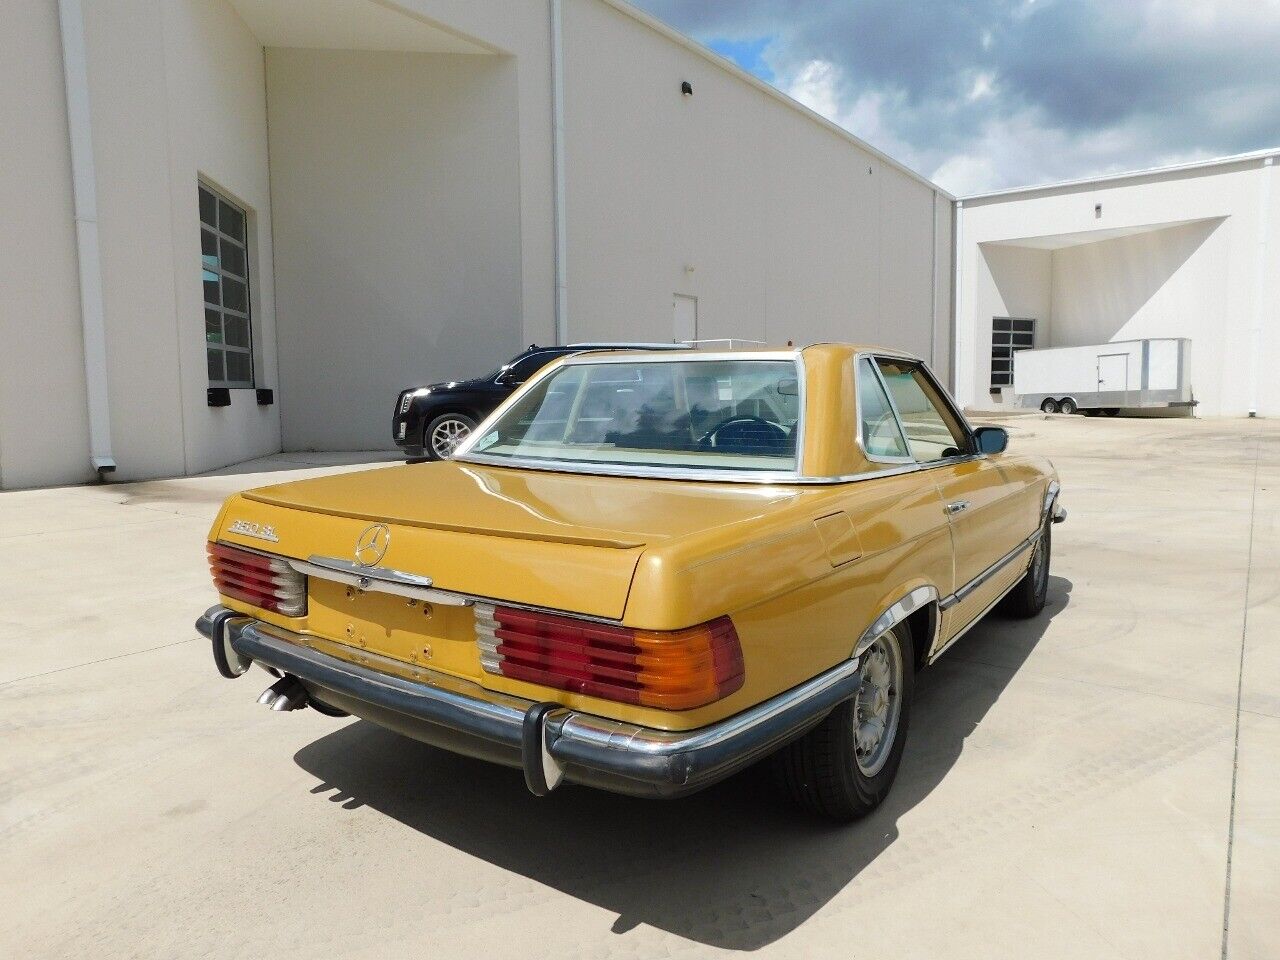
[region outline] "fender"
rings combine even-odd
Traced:
[[[941,620],[938,612],[939,592],[932,584],[923,584],[908,591],[881,613],[864,631],[853,651],[854,659],[862,655],[877,639],[921,609],[932,606],[931,624],[933,637],[923,653],[925,661],[938,643]]]

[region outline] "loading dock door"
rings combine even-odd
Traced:
[[[1099,355],[1097,359],[1098,381],[1098,391],[1103,393],[1110,392],[1123,392],[1128,390],[1127,382],[1128,354],[1112,354],[1110,355]]]

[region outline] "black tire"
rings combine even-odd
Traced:
[[[1078,409],[1076,402],[1071,397],[1061,399],[1058,404],[1059,412],[1068,415],[1072,415],[1076,413]]]
[[[1050,414],[1059,412],[1059,407],[1057,401],[1052,398],[1046,398],[1040,406],[1041,411],[1045,413]]]
[[[858,819],[872,812],[888,795],[899,766],[907,737],[914,680],[914,653],[909,629],[901,624],[885,636],[896,643],[901,665],[897,692],[898,713],[882,763],[873,775],[865,774],[857,758],[855,730],[859,696],[841,703],[815,728],[774,755],[771,760],[776,781],[784,794],[791,800],[822,816],[843,821]]]
[[[444,413],[433,418],[424,429],[423,442],[426,459],[433,460],[447,459],[454,446],[475,428],[477,420],[463,413]],[[449,438],[453,438],[453,445],[449,446]]]
[[[1046,520],[1032,555],[1032,560],[1026,573],[1000,604],[1000,611],[1014,618],[1027,619],[1040,615],[1046,604],[1051,556],[1051,537],[1052,523]]]

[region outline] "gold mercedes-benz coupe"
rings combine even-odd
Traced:
[[[998,604],[1016,616],[1035,616],[1046,602],[1052,524],[1065,518],[1050,462],[1009,452],[1004,429],[970,426],[922,361],[892,350],[824,343],[802,349],[583,353],[547,366],[480,424],[449,461],[375,469],[260,488],[229,498],[210,532],[208,554],[220,602],[197,621],[224,676],[240,677],[256,663],[278,678],[259,698],[277,712],[309,706],[333,715],[353,714],[440,747],[522,769],[530,790],[545,795],[565,781],[641,796],[685,795],[768,757],[787,793],[820,813],[845,819],[866,814],[888,794],[906,742],[914,675]]]

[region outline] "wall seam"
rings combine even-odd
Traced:
[[[179,423],[182,457],[182,476],[190,475],[190,457],[188,447],[187,412],[183,363],[183,320],[180,308],[179,283],[177,259],[173,252],[177,238],[175,228],[176,208],[174,190],[175,185],[173,139],[171,120],[172,110],[170,77],[167,64],[167,36],[165,28],[165,5],[161,2],[158,26],[160,38],[161,75],[165,86],[165,101],[166,107],[164,120],[170,239],[169,246],[173,259],[171,263],[171,273],[173,284],[174,322]]]

